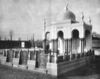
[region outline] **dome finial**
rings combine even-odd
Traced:
[[[44,18],[44,32],[46,28],[46,18]]]
[[[84,13],[82,11],[82,21],[84,21]]]
[[[91,19],[89,15],[89,22],[91,25]]]

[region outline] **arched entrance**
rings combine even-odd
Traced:
[[[64,35],[62,31],[58,31],[57,35],[58,39],[58,51],[60,55],[63,55],[64,53],[64,38],[63,37]]]
[[[50,48],[49,44],[50,38],[50,32],[46,32],[45,37],[45,49],[46,53],[48,53]]]
[[[45,53],[48,53],[48,51],[50,48],[49,44],[50,38],[50,32],[46,32],[45,34],[45,38],[43,44],[43,46]]]
[[[80,48],[78,47],[80,46],[79,43],[80,42],[79,39],[79,31],[76,29],[72,31],[72,53],[76,54],[76,52],[77,54]]]
[[[90,38],[91,40],[91,34],[89,30],[86,30],[85,33],[85,45],[84,43],[85,47],[84,46],[86,52],[87,51],[91,48],[91,43]]]

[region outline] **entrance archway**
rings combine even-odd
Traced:
[[[86,30],[85,33],[85,44],[83,45],[85,45],[84,49],[85,47],[85,52],[86,52],[90,49],[91,45],[91,40],[90,42],[91,36],[91,34],[89,30]]]
[[[58,31],[57,35],[58,39],[58,50],[60,55],[63,55],[64,53],[64,38],[63,37],[64,35],[62,31]]]
[[[76,29],[75,28],[72,32],[72,53],[74,53],[74,54],[78,52],[80,50],[81,52],[79,45],[80,47],[79,42],[80,42],[79,37],[79,31]]]
[[[50,32],[46,32],[45,37],[45,53],[48,53],[50,48],[49,44],[50,38]]]

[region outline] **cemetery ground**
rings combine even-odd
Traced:
[[[48,75],[37,72],[35,72],[24,70],[19,69],[15,68],[13,68],[9,66],[1,65],[0,63],[0,79],[57,79],[55,77]]]
[[[29,71],[25,70],[22,70],[10,67],[3,65],[0,64],[0,79],[57,79],[57,78],[54,77],[49,75],[36,72]],[[77,69],[73,71],[68,72],[70,73],[63,74],[63,75],[58,77],[58,79],[95,79],[100,79],[100,62],[99,64],[100,60],[97,60],[95,61],[91,64],[88,64],[84,67]]]

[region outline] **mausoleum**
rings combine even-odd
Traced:
[[[86,52],[90,51],[92,48],[92,26],[91,21],[89,18],[89,22],[86,23],[84,20],[84,15],[82,15],[80,21],[77,21],[77,17],[75,15],[71,10],[66,7],[65,11],[61,13],[61,14],[57,16],[56,21],[52,22],[50,23],[52,24],[47,25],[44,31],[43,37],[44,41],[44,47],[45,53],[47,53],[51,55],[49,56],[48,57],[49,61],[48,62],[50,63],[47,63],[47,67],[49,66],[50,69],[50,66],[52,66],[50,70],[54,70],[54,71],[50,73],[56,74],[55,75],[61,72],[65,72],[63,71],[58,71],[60,70],[61,66],[60,67],[60,69],[58,63],[61,61],[61,57],[64,60],[68,59],[70,61],[74,59],[76,59],[81,58],[84,54],[85,56]],[[52,63],[53,60],[56,64],[57,65],[51,64],[53,65],[49,64]],[[57,71],[54,69],[58,69],[57,73],[53,73],[53,72]],[[53,54],[54,58],[52,60],[52,56]],[[58,67],[53,69],[52,69],[53,67]],[[64,68],[65,70],[69,68]],[[76,63],[78,62],[74,62],[72,63]]]
[[[84,15],[82,16],[82,20],[78,21],[77,22],[75,14],[66,7],[66,9],[62,16],[59,16],[57,17],[57,21],[47,26],[46,27],[45,31],[44,32],[45,48],[47,48],[53,52],[54,53],[58,53],[58,55],[71,54],[83,53],[84,51],[88,51],[90,50],[92,45],[91,46],[92,42],[92,37],[91,33],[92,31],[92,27],[91,22],[87,23],[84,20]]]

